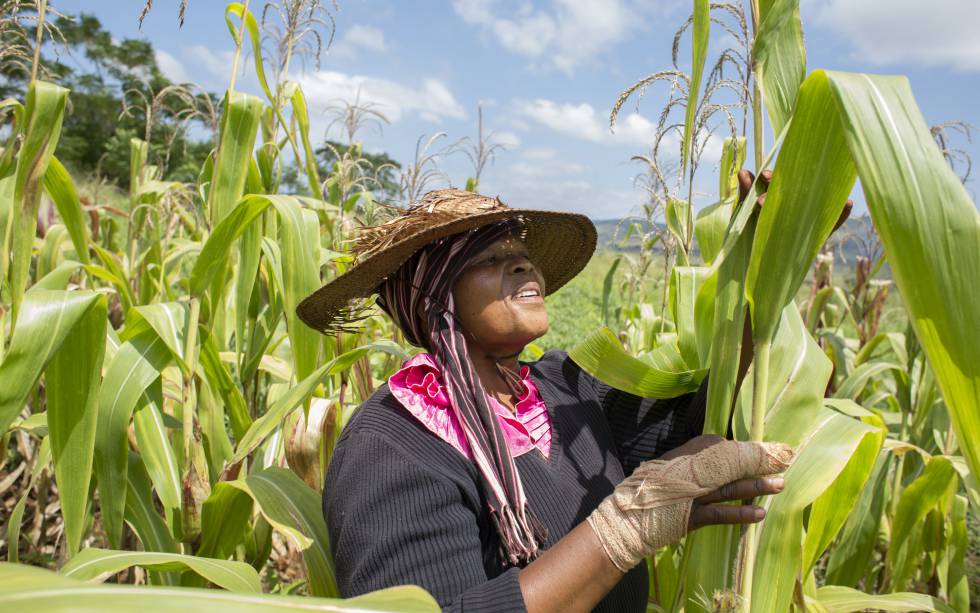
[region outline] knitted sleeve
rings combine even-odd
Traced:
[[[526,612],[515,566],[494,578],[488,578],[482,558],[481,538],[476,514],[464,501],[457,487],[395,443],[378,434],[359,432],[338,444],[328,470],[325,486],[324,510],[334,556],[339,591],[344,598],[395,585],[414,584],[426,589],[446,611]]]
[[[612,432],[624,473],[628,477],[641,462],[655,458],[701,434],[703,430],[705,415],[708,377],[703,380],[698,390],[670,399],[643,398],[614,388],[582,371],[582,377],[591,382],[596,392],[600,405]]]

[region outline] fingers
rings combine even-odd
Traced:
[[[701,504],[707,504],[726,501],[750,499],[760,496],[777,494],[784,489],[784,481],[782,477],[769,477],[756,479],[744,479],[728,483],[708,494],[699,498],[695,502]]]
[[[743,202],[750,191],[755,178],[751,171],[743,168],[738,171],[737,176],[739,191],[739,203]],[[759,195],[756,202],[756,206],[761,206],[764,202],[765,198],[765,194],[771,182],[773,174],[771,169],[764,169],[758,178],[757,191]]]
[[[760,189],[761,192],[766,190],[770,184],[772,179],[773,173],[771,169],[764,169],[760,175],[759,180],[761,187],[766,189]]]
[[[743,168],[739,170],[737,174],[738,186],[738,201],[739,203],[743,202],[751,188],[754,181],[754,175],[748,170]]]
[[[851,199],[847,199],[842,210],[838,219],[836,222],[832,232],[837,230],[839,228],[845,223],[849,216],[853,207],[853,202]]]
[[[694,529],[709,525],[742,524],[756,523],[765,518],[765,511],[762,507],[747,505],[703,505],[695,504],[692,508],[689,520],[689,529]]]

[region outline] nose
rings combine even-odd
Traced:
[[[534,266],[530,260],[525,256],[515,256],[510,266],[510,270],[511,274],[531,273],[535,270]]]

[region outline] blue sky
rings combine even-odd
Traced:
[[[608,113],[621,91],[645,75],[669,68],[673,33],[691,10],[687,0],[412,0],[339,0],[333,45],[322,55],[319,70],[313,61],[291,67],[290,76],[302,83],[311,107],[315,138],[322,138],[330,120],[324,110],[338,99],[358,94],[390,119],[381,131],[371,125],[359,135],[368,150],[385,152],[402,162],[412,159],[418,137],[446,131],[442,145],[476,133],[476,105],[483,104],[485,125],[505,147],[484,174],[480,190],[515,206],[579,211],[599,219],[625,216],[644,200],[633,179],[643,168],[629,157],[648,151],[653,125],[667,96],[666,88],[651,88],[637,110],[632,101],[626,106],[615,134],[608,131]],[[907,75],[928,123],[963,120],[980,127],[980,16],[973,0],[801,0],[809,69],[817,68]],[[142,0],[62,0],[53,2],[62,12],[93,12],[116,37],[147,37],[157,50],[161,67],[174,81],[195,81],[217,93],[228,86],[233,45],[223,20],[224,1],[190,0],[183,29],[177,28],[177,0],[156,0],[140,31],[137,22]],[[697,206],[713,202],[717,183],[714,173],[719,142],[709,145],[695,189]],[[453,184],[460,186],[471,171],[467,158],[459,153],[441,158],[439,164]],[[957,137],[956,145],[972,154],[980,165],[980,132],[973,144]],[[239,81],[236,88],[259,93],[250,69]],[[723,32],[713,29],[712,49],[724,43]],[[976,201],[976,180],[966,184]],[[262,0],[252,0],[252,11],[260,11]],[[684,45],[680,57],[689,57],[689,47]]]

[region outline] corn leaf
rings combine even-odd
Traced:
[[[752,54],[756,63],[754,70],[766,99],[766,107],[773,130],[778,134],[791,119],[799,89],[806,73],[806,56],[799,10],[799,0],[759,0],[760,25],[753,44]]]
[[[129,451],[127,461],[127,493],[125,501],[125,519],[139,538],[144,550],[150,551],[174,553],[178,551],[177,544],[163,518],[156,509],[152,492],[150,479],[143,462],[139,455]],[[160,573],[159,576],[169,578],[166,583],[175,585],[179,584],[174,573]]]
[[[43,187],[54,203],[60,216],[68,231],[77,255],[83,264],[90,263],[88,248],[90,233],[88,225],[72,179],[68,172],[56,157],[52,157],[43,176]]]
[[[816,599],[829,613],[852,613],[871,609],[885,611],[929,611],[941,613],[954,613],[954,610],[937,598],[923,594],[904,592],[876,595],[867,594],[851,588],[833,585],[829,585],[818,588]]]
[[[855,505],[875,467],[880,448],[872,445],[860,445],[848,460],[846,465],[829,487],[816,499],[811,508],[807,524],[803,556],[803,576],[809,575],[815,563],[831,543],[841,529]],[[884,429],[883,423],[874,415],[862,419],[864,423]]]
[[[682,174],[686,169],[691,153],[694,122],[698,106],[698,101],[710,34],[710,9],[708,0],[693,0],[692,31],[692,58],[691,77],[688,89],[681,155]]]
[[[957,438],[974,475],[980,473],[980,351],[975,336],[963,332],[975,329],[980,317],[980,301],[976,301],[976,289],[980,284],[980,216],[964,187],[937,150],[905,78],[827,72],[842,117],[845,138],[856,163],[872,219],[883,243],[888,262],[913,325],[941,389]]]
[[[710,339],[704,339],[705,334],[699,334],[699,327],[696,320],[696,305],[699,291],[708,278],[710,270],[705,267],[675,266],[672,271],[670,283],[670,306],[673,319],[677,328],[679,349],[688,367],[693,370],[701,367],[702,364],[707,364],[708,357],[707,353]],[[707,321],[711,321],[712,317],[707,317]]]
[[[671,398],[697,390],[706,373],[706,369],[673,372],[657,368],[628,354],[614,334],[608,328],[604,327],[593,333],[569,352],[569,357],[584,370],[598,379],[617,389],[642,397],[657,398]]]
[[[193,613],[270,613],[300,610],[336,613],[395,613],[436,613],[441,609],[433,598],[418,586],[399,586],[344,600],[293,596],[233,593],[206,589],[92,584],[65,577],[51,571],[31,566],[0,563],[0,605],[7,610],[18,610],[27,607],[52,613],[65,613],[82,610],[103,611],[109,613],[139,611],[146,613],[167,613],[177,610]]]
[[[831,96],[827,76],[818,70],[802,85],[796,111],[779,154],[766,200],[759,218],[746,280],[746,296],[751,308],[754,341],[758,343],[771,340],[783,309],[794,297],[821,246],[829,235],[855,180],[855,170],[844,138],[841,119]]]
[[[719,201],[703,208],[698,212],[695,222],[695,235],[704,265],[711,265],[721,250],[729,221],[734,208],[734,199]]]
[[[218,586],[233,592],[248,593],[258,593],[262,591],[257,572],[249,565],[242,562],[218,560],[188,555],[172,553],[105,550],[97,548],[89,548],[82,551],[58,571],[64,576],[85,581],[94,581],[99,582],[129,567],[136,566],[159,571],[179,571],[190,570]]]
[[[122,536],[122,525],[127,494],[128,444],[127,431],[132,414],[147,388],[160,376],[160,372],[170,360],[172,355],[166,345],[154,331],[149,330],[123,343],[106,369],[99,399],[99,414],[96,434],[95,465],[100,492],[101,515],[109,541],[113,548],[119,548]]]
[[[266,438],[280,427],[287,414],[296,407],[305,402],[324,378],[348,369],[359,359],[374,351],[383,351],[403,358],[404,352],[393,343],[385,342],[378,342],[356,348],[333,359],[293,386],[269,408],[265,414],[255,421],[239,442],[235,454],[231,460],[234,463],[243,459],[260,445]]]
[[[735,244],[734,248],[722,259],[718,267],[715,292],[712,340],[709,356],[710,373],[704,433],[726,436],[736,391],[735,387],[745,319],[746,303],[744,296],[744,282],[758,215],[752,215]]]
[[[43,81],[34,81],[29,85],[25,109],[26,123],[17,157],[13,198],[10,206],[12,237],[12,257],[9,275],[11,297],[12,327],[16,325],[20,307],[29,278],[33,244],[36,231],[37,216],[42,190],[41,183],[59,138],[69,90]]]
[[[805,509],[827,490],[852,461],[858,462],[854,469],[870,471],[875,457],[882,444],[883,434],[879,429],[827,409],[821,409],[819,422],[812,435],[803,442],[796,459],[785,475],[785,489],[780,495],[766,499],[764,506],[767,512],[760,535],[754,575],[751,606],[752,611],[766,612],[789,610],[803,552],[803,522]]]
[[[832,548],[828,559],[826,583],[854,587],[866,573],[873,560],[873,552],[878,536],[880,524],[885,512],[886,494],[889,461],[891,456],[887,451],[882,451],[877,458],[870,477],[849,515],[836,545]]]
[[[892,538],[888,549],[886,561],[891,573],[889,586],[893,591],[904,587],[914,569],[914,563],[922,552],[915,549],[912,534],[925,518],[929,511],[943,499],[953,494],[958,483],[958,476],[949,459],[943,456],[934,456],[929,461],[921,475],[902,491],[892,526]]]
[[[797,445],[812,432],[821,411],[823,396],[833,365],[807,331],[797,308],[792,303],[784,309],[776,335],[772,345],[767,382],[765,429],[767,439]],[[750,367],[739,391],[734,422],[736,439],[746,440],[750,431],[751,407],[755,382],[754,373],[756,366],[755,361]]]
[[[245,491],[223,482],[217,482],[202,506],[202,541],[196,555],[224,559],[234,553],[236,547],[246,539],[252,514],[253,504],[251,497]]]
[[[311,594],[315,596],[336,596],[337,590],[331,560],[329,539],[323,517],[320,495],[287,469],[272,467],[249,475],[243,479],[228,483],[249,495],[267,521],[302,550]]]
[[[85,292],[89,306],[68,333],[48,364],[45,375],[47,411],[47,420],[69,556],[74,555],[79,549],[85,530],[94,452],[99,397],[107,323],[107,302],[105,296]],[[33,297],[33,289],[28,295]]]
[[[233,91],[228,91],[225,97],[220,127],[218,153],[215,161],[208,200],[211,222],[212,226],[219,224],[235,206],[243,193],[262,108],[262,101],[254,96]]]
[[[141,398],[133,415],[133,425],[140,454],[163,506],[171,514],[179,510],[181,503],[180,463],[171,445],[163,420],[162,404],[163,396],[161,379],[157,378],[147,389]]]

